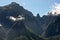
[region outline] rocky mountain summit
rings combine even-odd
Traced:
[[[37,16],[35,16],[32,14],[33,13],[25,9],[20,5],[15,2],[12,2],[11,4],[1,7],[0,8],[0,40],[46,40],[44,39],[49,40],[50,40],[51,36],[52,38],[59,35],[60,35],[60,24],[59,26],[60,22],[59,19],[60,21],[60,14],[56,15],[52,15],[52,13],[50,13],[47,15],[43,15],[43,17],[40,17],[40,15],[38,13]],[[46,39],[47,38],[49,39]]]

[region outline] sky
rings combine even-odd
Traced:
[[[40,15],[41,16],[46,14],[50,11],[53,11],[57,9],[55,8],[59,5],[57,4],[60,4],[60,0],[0,0],[0,6],[2,6],[10,4],[11,2],[15,2],[19,4],[25,8],[26,9],[30,11],[36,16],[38,12]]]

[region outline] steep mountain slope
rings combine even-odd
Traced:
[[[1,37],[0,35],[0,40],[44,40],[37,35],[32,32],[30,28],[27,27],[29,26],[24,25],[23,21],[17,21],[17,23],[16,23],[12,26],[10,27],[12,28],[7,29],[3,28],[6,30],[4,30],[1,28],[2,29],[0,33]],[[3,31],[2,32],[2,30],[3,30]]]
[[[48,26],[46,33],[47,38],[48,37],[51,36],[55,36],[60,35],[60,15],[54,17],[57,19],[55,21],[50,23]]]
[[[0,8],[0,25],[1,23],[0,29],[1,33],[0,31],[0,40],[44,40],[38,36],[42,33],[42,29],[36,19],[34,15],[33,17],[33,14],[29,11],[25,9],[21,6],[18,4],[14,2],[11,3],[11,4],[1,7]],[[22,20],[23,18],[24,16],[24,20]]]
[[[26,10],[21,6],[18,6],[20,5],[14,2],[11,3],[11,4],[1,7],[0,8],[0,23],[1,23],[6,27],[8,27],[9,26],[10,27],[14,22],[9,19],[10,15],[11,16],[18,18],[19,15],[21,15],[25,17],[25,19],[24,23],[30,27],[36,34],[41,34],[42,32],[42,27],[41,29],[40,25],[35,18],[31,12]],[[41,30],[41,31],[40,32],[40,30]],[[7,25],[8,25],[8,26],[7,26]]]
[[[47,40],[51,40],[51,38],[56,39],[55,38],[54,36],[60,35],[60,24],[59,26],[60,22],[60,20],[59,22],[60,18],[60,15],[52,15],[52,13],[48,15],[43,15],[45,16],[41,17],[40,16],[38,13],[37,16],[35,16],[32,14],[33,13],[25,9],[21,6],[18,4],[14,2],[11,3],[11,4],[1,7],[0,8],[0,40],[43,40],[45,36],[46,37],[49,39],[44,39]],[[49,36],[50,38],[48,38]]]

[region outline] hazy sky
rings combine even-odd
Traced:
[[[0,0],[0,6],[3,6],[11,3],[12,2],[17,2],[18,3],[26,9],[30,11],[35,15],[38,13],[42,16],[43,15],[50,11],[51,9],[52,11],[52,6],[56,4],[56,3],[59,4],[60,4],[60,0]]]

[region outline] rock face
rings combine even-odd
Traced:
[[[43,39],[39,37],[41,36],[44,37],[49,37],[53,36],[60,35],[60,24],[59,26],[60,22],[59,19],[60,21],[60,15],[55,15],[55,16],[51,14],[47,15],[45,15],[42,17],[41,18],[39,14],[36,15],[38,16],[35,16],[32,14],[33,13],[25,9],[21,6],[18,4],[14,2],[11,3],[11,4],[1,7],[0,8],[0,33],[1,37],[0,35],[0,40],[43,40]],[[39,36],[39,35],[40,35],[40,36]]]
[[[40,26],[37,21],[35,17],[36,16],[33,16],[32,12],[29,11],[25,9],[21,6],[18,4],[14,2],[11,3],[11,4],[1,7],[0,8],[0,26],[1,24],[0,28],[0,32],[1,30],[0,35],[0,40],[44,40],[37,35],[42,33],[42,31],[41,30],[43,29],[41,28],[40,27]],[[23,19],[22,16],[23,18],[24,16],[24,20],[19,20],[22,19]],[[40,32],[40,31],[41,31],[41,32]]]
[[[49,24],[47,29],[46,34],[47,37],[52,36],[60,35],[60,23],[59,19],[60,21],[60,16],[55,16],[55,17],[54,21]]]

